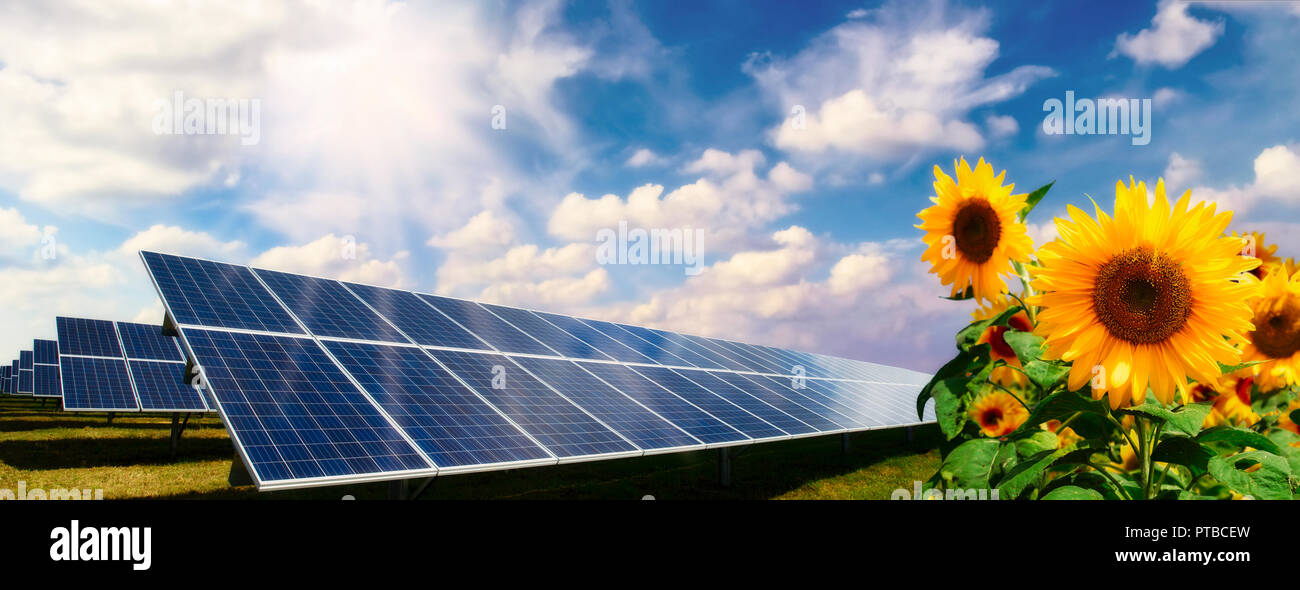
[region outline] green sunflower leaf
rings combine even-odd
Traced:
[[[1059,391],[1035,404],[1027,420],[1021,427],[1023,429],[1034,428],[1043,423],[1054,419],[1063,421],[1079,412],[1095,413],[1104,415],[1107,410],[1107,404],[1105,400],[1093,400],[1080,394],[1079,392]]]
[[[1032,361],[1036,361],[1040,359],[1043,352],[1043,338],[1033,333],[1014,330],[1006,330],[1002,335],[1006,343],[1012,348],[1022,365],[1026,365]]]
[[[1171,463],[1187,467],[1191,471],[1193,476],[1199,476],[1207,471],[1208,461],[1215,456],[1215,452],[1205,446],[1190,438],[1182,436],[1170,436],[1161,441],[1152,452],[1152,459],[1158,462]]]
[[[1095,490],[1071,485],[1066,485],[1054,489],[1041,498],[1043,500],[1103,500],[1102,494]]]
[[[1255,361],[1249,361],[1234,365],[1226,365],[1222,363],[1218,363],[1222,374],[1228,374],[1263,363],[1268,361],[1257,360]]]
[[[1282,456],[1282,451],[1275,442],[1263,435],[1254,431],[1230,426],[1218,426],[1204,431],[1196,436],[1196,440],[1203,443],[1224,442],[1242,448],[1250,447]]]
[[[969,382],[968,378],[952,378],[937,382],[932,389],[931,394],[936,403],[935,410],[940,427],[948,439],[952,439],[959,435],[967,422],[964,400]]]
[[[1027,195],[1026,200],[1026,204],[1020,212],[1019,217],[1021,221],[1026,220],[1029,214],[1039,203],[1043,199],[1054,184],[1055,180],[1035,190]]]
[[[1294,495],[1291,467],[1284,458],[1264,451],[1252,451],[1224,457],[1215,456],[1208,461],[1208,470],[1216,479],[1234,491],[1258,499],[1270,500],[1275,499],[1292,499]],[[1256,464],[1260,467],[1249,472]]]
[[[1120,409],[1119,413],[1145,416],[1165,424],[1166,432],[1173,434],[1183,434],[1189,436],[1196,436],[1200,431],[1205,419],[1212,407],[1210,403],[1206,402],[1183,405],[1171,410],[1160,405],[1152,396],[1148,396],[1144,405]]]
[[[1053,451],[1057,449],[1059,442],[1056,434],[1043,430],[1039,430],[1025,438],[1015,441],[1018,454],[1022,457],[1030,457],[1044,451]]]
[[[1043,391],[1050,391],[1067,378],[1071,369],[1070,365],[1059,361],[1051,361],[1033,360],[1023,364],[1023,369],[1031,381]]]
[[[1003,446],[1002,442],[996,439],[980,438],[967,441],[956,448],[946,457],[940,468],[939,472],[947,487],[985,489],[990,488],[990,480],[1000,470],[997,459]]]
[[[982,350],[977,349],[976,351],[963,351],[943,366],[922,389],[917,398],[917,405],[918,417],[923,418],[925,405],[931,399],[934,386],[940,381],[956,377],[965,377],[984,368],[989,360],[986,354],[982,354]]]
[[[953,301],[962,301],[972,299],[974,296],[974,292],[973,285],[970,285],[962,292],[956,295],[945,297],[939,297],[942,299]]]
[[[1043,451],[1019,463],[1009,470],[999,483],[997,488],[1002,499],[1014,499],[1020,496],[1023,491],[1035,483],[1041,474],[1059,458],[1075,450],[1075,445],[1071,445],[1061,449]]]

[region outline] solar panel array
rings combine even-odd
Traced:
[[[186,382],[185,359],[175,338],[163,336],[161,326],[90,319],[59,317],[56,321],[58,339],[56,348],[58,367],[55,377],[59,378],[65,411],[122,412],[211,412],[198,389]]]
[[[11,376],[12,378],[12,365],[7,364],[0,368],[0,393],[7,394],[12,394]]]
[[[917,424],[914,401],[928,375],[865,362],[298,275],[150,252],[140,253],[190,359],[196,364],[252,478],[261,490],[416,477],[673,452]]]

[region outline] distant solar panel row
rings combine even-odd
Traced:
[[[2,367],[0,367],[0,393],[7,394],[11,394],[12,392],[11,380],[12,374],[12,368],[9,364]]]
[[[912,371],[851,360],[631,326],[147,252],[141,254],[190,358],[196,363],[253,478],[262,490],[489,470],[738,445],[762,441],[917,424],[913,400],[928,376]]]
[[[210,412],[200,392],[186,381],[184,357],[174,338],[163,336],[161,327],[125,322],[59,317],[56,321],[58,336],[58,367],[52,372],[60,387],[65,411],[124,412],[152,411],[167,412]]]

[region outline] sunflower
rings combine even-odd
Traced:
[[[934,188],[936,195],[930,199],[936,204],[918,213],[922,223],[916,227],[927,232],[922,239],[927,247],[921,258],[931,264],[930,272],[937,274],[943,285],[951,285],[951,292],[954,297],[972,286],[975,299],[990,301],[999,293],[1007,289],[1002,275],[1013,274],[1012,261],[1028,262],[1034,244],[1017,216],[1026,204],[1026,194],[1011,194],[1015,184],[1002,185],[1005,171],[995,176],[992,167],[981,158],[973,171],[964,157],[955,163],[956,182],[936,165]]]
[[[1296,434],[1300,434],[1300,425],[1291,419],[1290,414],[1295,411],[1300,409],[1300,399],[1292,401],[1288,407],[1282,411],[1277,424],[1281,428],[1287,430]],[[1300,443],[1293,443],[1292,446],[1300,446]]]
[[[1274,272],[1266,275],[1262,283],[1263,295],[1254,301],[1253,318],[1254,330],[1248,333],[1248,343],[1243,346],[1242,361],[1264,361],[1241,372],[1255,376],[1262,391],[1271,391],[1300,382],[1300,271],[1288,277],[1283,272]]]
[[[1014,431],[1028,419],[1028,411],[1015,397],[1005,392],[997,391],[982,395],[974,400],[969,410],[969,415],[979,426],[984,435],[990,437],[999,437],[1004,436]]]
[[[1197,383],[1191,389],[1192,400],[1196,402],[1213,401],[1212,409],[1203,422],[1203,429],[1221,425],[1244,426],[1252,426],[1260,420],[1260,416],[1251,409],[1251,394],[1253,379],[1249,377],[1239,378],[1224,376],[1212,384]]]
[[[1291,258],[1283,259],[1275,255],[1279,245],[1267,243],[1265,233],[1261,232],[1245,232],[1239,235],[1236,231],[1231,235],[1241,241],[1241,256],[1257,258],[1260,262],[1259,266],[1251,271],[1251,274],[1260,279],[1264,279],[1269,274],[1273,272],[1284,272],[1288,277],[1298,270],[1295,260]]]
[[[1190,190],[1171,209],[1162,179],[1157,183],[1153,204],[1144,184],[1131,181],[1128,186],[1117,182],[1114,218],[1096,206],[1096,220],[1075,206],[1069,206],[1069,219],[1055,220],[1061,237],[1041,248],[1034,286],[1040,293],[1028,302],[1045,308],[1037,315],[1039,333],[1046,337],[1046,357],[1072,362],[1068,387],[1076,391],[1092,380],[1094,399],[1107,395],[1112,408],[1144,402],[1148,385],[1160,401],[1170,405],[1176,393],[1187,399],[1187,376],[1208,383],[1220,377],[1220,364],[1236,365],[1241,355],[1230,341],[1240,341],[1251,328],[1248,300],[1258,292],[1258,282],[1244,280],[1241,274],[1258,266],[1258,260],[1240,256],[1241,240],[1222,235],[1232,216],[1202,202],[1189,208]]]
[[[1014,351],[1004,339],[1004,334],[1009,330],[1032,332],[1033,327],[1026,313],[1022,310],[1011,316],[1006,326],[991,326],[985,329],[979,338],[977,344],[989,343],[993,360],[1003,360],[1008,366],[995,367],[990,376],[991,381],[1006,386],[1027,384],[1027,378],[1019,369],[1022,365]],[[987,305],[978,307],[972,314],[976,321],[986,320],[997,316],[1013,305],[1019,304],[1004,292]]]

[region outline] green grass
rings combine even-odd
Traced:
[[[660,499],[888,499],[895,488],[911,489],[913,480],[925,480],[938,469],[937,429],[916,428],[914,442],[908,445],[903,429],[853,434],[849,451],[843,453],[838,435],[732,448],[732,486],[723,488],[717,482],[717,450],[476,474],[440,477],[421,498],[444,499],[639,499],[648,494]],[[347,494],[360,499],[387,498],[389,484],[383,483],[260,493],[250,486],[231,487],[226,481],[234,452],[224,427],[214,415],[191,420],[174,459],[169,448],[170,416],[120,414],[109,425],[104,414],[62,413],[28,399],[1,397],[0,402],[0,488],[16,489],[22,480],[29,489],[104,489],[104,498],[337,499]]]

